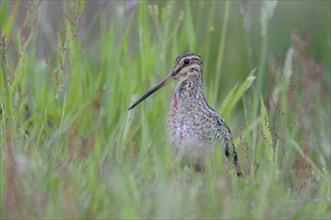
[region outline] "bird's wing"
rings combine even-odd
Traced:
[[[233,142],[232,135],[230,130],[224,119],[217,113],[213,115],[215,116],[216,120],[216,129],[215,138],[216,142],[222,143],[225,152],[225,156],[231,161],[233,162],[235,167],[237,171],[237,176],[242,176],[242,174],[240,168],[240,164],[239,164],[237,152],[235,146]],[[232,157],[233,159],[230,158]]]

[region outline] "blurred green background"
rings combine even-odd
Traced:
[[[329,218],[331,214],[330,185],[330,137],[331,129],[330,95],[331,1],[86,1],[1,1],[1,75],[0,118],[1,122],[0,159],[1,218],[315,218]],[[209,104],[225,118],[233,134],[244,175],[242,179],[236,177],[234,169],[224,161],[222,149],[217,153],[217,164],[205,173],[196,173],[176,161],[166,135],[166,119],[175,82],[165,87],[131,111],[127,111],[128,106],[172,70],[176,56],[185,52],[194,52],[200,55],[204,62],[205,91]]]

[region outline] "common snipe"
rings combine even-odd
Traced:
[[[174,79],[179,81],[173,93],[167,126],[173,149],[177,155],[179,155],[184,163],[194,167],[196,169],[203,169],[205,160],[208,158],[208,153],[218,145],[222,146],[225,152],[225,156],[234,163],[238,176],[242,176],[239,165],[237,153],[232,138],[231,132],[224,119],[214,110],[209,106],[206,100],[204,91],[203,70],[203,63],[201,57],[193,53],[187,53],[176,57],[175,66],[170,74],[153,88],[147,92],[128,108],[128,111],[132,109],[142,101]]]

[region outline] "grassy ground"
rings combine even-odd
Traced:
[[[64,4],[64,16],[59,23],[54,45],[41,45],[37,37],[41,21],[35,19],[43,8],[37,3],[1,1],[1,92],[0,101],[1,143],[0,156],[1,218],[268,218],[327,218],[331,216],[330,183],[330,84],[330,1],[277,2],[272,1],[243,3],[229,1],[177,2],[139,2],[130,9],[120,2],[111,18],[103,9],[84,27],[85,3]],[[130,112],[126,109],[136,98],[154,85],[172,69],[176,56],[190,50],[201,55],[204,61],[207,101],[224,116],[234,136],[245,178],[238,178],[233,168],[224,161],[221,148],[217,154],[217,164],[203,174],[194,172],[175,161],[166,135],[165,126],[173,84],[167,86]],[[18,22],[18,10],[27,5],[26,15]]]

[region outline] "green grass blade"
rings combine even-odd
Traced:
[[[14,22],[19,6],[19,4],[17,3],[15,3],[11,12],[6,21],[4,25],[3,30],[2,30],[5,37],[5,41],[8,42],[9,36],[13,27]]]
[[[221,70],[223,63],[224,55],[225,41],[227,30],[228,20],[230,13],[230,8],[231,4],[230,0],[227,0],[225,3],[223,23],[222,26],[222,31],[219,46],[220,44],[217,57],[216,72],[216,77],[213,92],[214,90],[214,96],[212,104],[215,104],[218,97],[217,93],[219,86],[221,71]]]
[[[223,102],[221,106],[220,111],[221,115],[226,118],[228,115],[232,110],[237,103],[242,97],[245,92],[250,88],[255,79],[255,78],[254,74],[256,69],[253,69],[249,75],[239,88],[235,87],[232,89]]]

